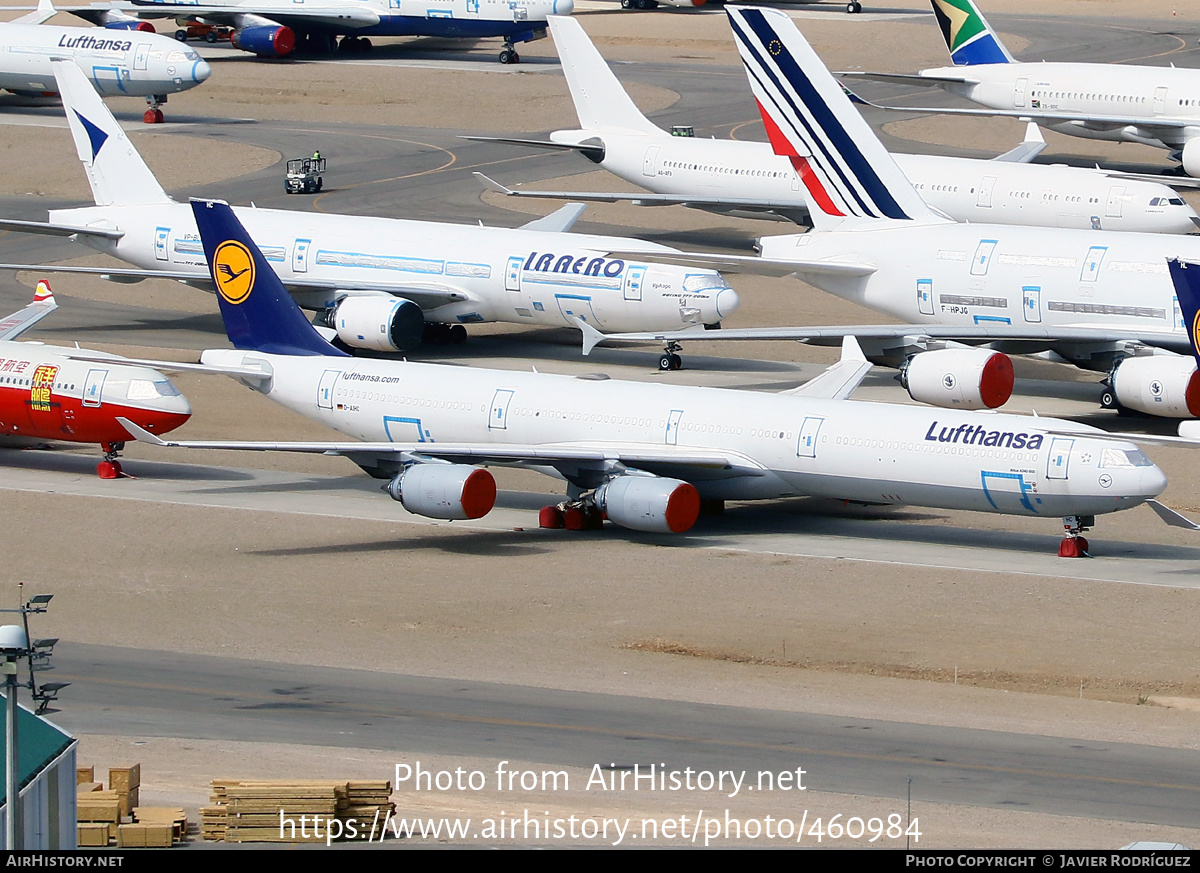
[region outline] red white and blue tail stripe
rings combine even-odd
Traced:
[[[815,227],[829,227],[847,218],[888,220],[945,221],[926,205],[785,12],[766,8],[727,7],[731,25],[774,152],[789,158],[805,186]]]

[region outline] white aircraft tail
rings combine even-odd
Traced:
[[[664,131],[648,120],[632,101],[577,20],[568,16],[548,16],[549,25],[582,129],[623,130],[641,133],[667,135]]]
[[[172,202],[84,74],[72,61],[53,60],[53,66],[64,108],[79,157],[84,166],[96,205],[138,205]]]
[[[811,215],[816,229],[831,229],[852,220],[911,220],[930,223],[946,221],[924,202],[785,12],[767,8],[731,7],[727,9],[739,49],[771,143],[777,155],[788,157],[806,188]]]

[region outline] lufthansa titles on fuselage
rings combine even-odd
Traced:
[[[985,427],[972,424],[961,424],[956,427],[940,427],[936,419],[929,427],[924,439],[931,442],[951,443],[966,445],[1032,450],[1040,449],[1044,440],[1044,434],[994,430],[989,430]]]

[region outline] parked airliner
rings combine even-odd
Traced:
[[[647,252],[670,253],[672,248],[629,239],[565,233],[584,208],[577,204],[517,229],[239,207],[239,216],[257,237],[301,305],[321,313],[344,345],[384,352],[404,350],[419,345],[428,323],[435,336],[465,339],[465,325],[496,320],[526,325],[571,326],[578,317],[603,330],[677,329],[689,325],[714,325],[738,307],[737,294],[716,271],[648,263],[643,259],[605,256],[608,251],[635,247]],[[134,280],[153,276],[186,280],[210,289],[207,266],[190,207],[170,200],[104,105],[69,64],[60,64],[57,71],[72,133],[94,195],[96,206],[52,211],[49,224],[0,221],[0,228],[72,236],[92,248],[138,266],[138,270],[47,266],[48,270],[97,273]]]
[[[841,361],[810,382],[781,394],[350,358],[329,345],[296,309],[269,263],[227,205],[212,201],[192,202],[232,349],[204,351],[201,365],[239,378],[268,397],[363,442],[313,443],[172,442],[168,445],[344,454],[374,476],[390,479],[386,490],[412,512],[443,519],[480,518],[494,505],[495,481],[476,464],[523,466],[550,472],[568,481],[568,504],[542,510],[542,524],[598,525],[601,518],[634,530],[683,533],[696,521],[703,500],[755,500],[807,495],[878,504],[905,504],[1063,519],[1068,534],[1059,553],[1076,557],[1088,549],[1078,533],[1100,515],[1149,501],[1166,486],[1165,476],[1133,443],[1113,440],[1093,428],[1054,419],[850,401],[848,397],[870,368],[852,339],[846,340]],[[160,444],[164,442],[131,423],[130,434]]]
[[[212,69],[196,52],[168,37],[136,29],[137,21],[99,29],[51,26],[40,23],[56,13],[49,0],[42,0],[38,10],[12,23],[0,23],[0,88],[22,95],[49,96],[58,92],[51,60],[57,57],[73,61],[102,96],[143,96],[149,105],[144,115],[145,123],[163,122],[161,105],[167,101],[167,95],[187,90],[206,81]]]
[[[775,155],[768,143],[698,138],[676,128],[672,136],[645,117],[628,96],[576,19],[551,16],[550,27],[580,123],[580,129],[554,131],[549,142],[485,137],[467,137],[578,151],[618,177],[651,190],[653,194],[511,190],[482,177],[498,191],[516,196],[605,202],[632,201],[644,206],[681,204],[714,212],[754,217],[775,216],[806,224],[810,222],[803,186],[787,159]],[[1025,163],[1045,148],[1045,142],[1031,123],[1029,136],[1020,146],[992,161],[929,155],[892,154],[896,162],[929,206],[957,221],[1174,233],[1196,231],[1200,217],[1167,185],[1110,174],[1102,170]]]
[[[338,0],[308,4],[303,0],[223,0],[177,3],[154,0],[115,3],[113,8],[149,19],[185,17],[234,28],[231,38],[234,47],[261,57],[284,57],[294,50],[360,52],[371,49],[370,37],[418,36],[469,39],[500,37],[505,41],[498,58],[502,64],[521,62],[514,44],[545,37],[546,17],[551,13],[567,15],[573,11],[573,0],[467,0],[458,3],[445,0]],[[84,17],[96,16],[96,10],[71,10]]]
[[[48,285],[41,281],[30,305],[0,321],[0,440],[23,443],[44,439],[100,444],[105,454],[96,471],[101,478],[112,479],[123,474],[117,459],[128,435],[118,417],[154,433],[166,433],[183,424],[192,414],[187,400],[166,377],[146,367],[125,363],[117,356],[88,351],[90,362],[74,359],[82,351],[15,340],[58,306]]]
[[[899,365],[912,353],[931,348],[908,363],[922,383],[936,371],[965,386],[983,371],[960,349],[938,348],[947,340],[989,342],[1006,351],[1048,351],[1081,367],[1108,372],[1109,402],[1150,414],[1183,418],[1200,416],[1200,380],[1183,325],[1183,315],[1166,265],[1169,258],[1200,260],[1200,239],[1185,236],[952,223],[926,205],[786,14],[728,6],[731,23],[774,150],[789,159],[806,186],[815,226],[811,233],[760,238],[761,256],[694,255],[682,260],[726,269],[797,275],[817,287],[901,319],[905,325],[875,328],[866,342],[868,356]],[[802,337],[834,333],[835,329],[769,329],[730,333],[729,338],[766,335]],[[980,359],[991,359],[991,351],[975,350]],[[949,370],[933,362],[950,358]]]
[[[1020,62],[1013,57],[972,0],[930,0],[954,66],[921,70],[915,74],[902,74],[850,72],[841,74],[912,85],[937,86],[989,109],[947,109],[896,107],[925,113],[999,115],[1031,119],[1058,132],[1091,139],[1138,143],[1171,150],[1189,176],[1200,176],[1200,69],[1104,63]]]

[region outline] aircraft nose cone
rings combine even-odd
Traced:
[[[732,288],[726,287],[719,292],[716,300],[717,312],[718,316],[722,318],[734,312],[740,305],[740,298],[737,292]]]
[[[1145,499],[1154,498],[1163,492],[1168,484],[1166,476],[1157,465],[1141,468],[1140,492]]]
[[[197,84],[202,83],[210,77],[212,70],[207,61],[201,59],[195,62],[192,75]]]
[[[569,15],[573,13],[574,9],[574,4],[573,0],[553,0],[551,10],[551,14],[562,15]]]

